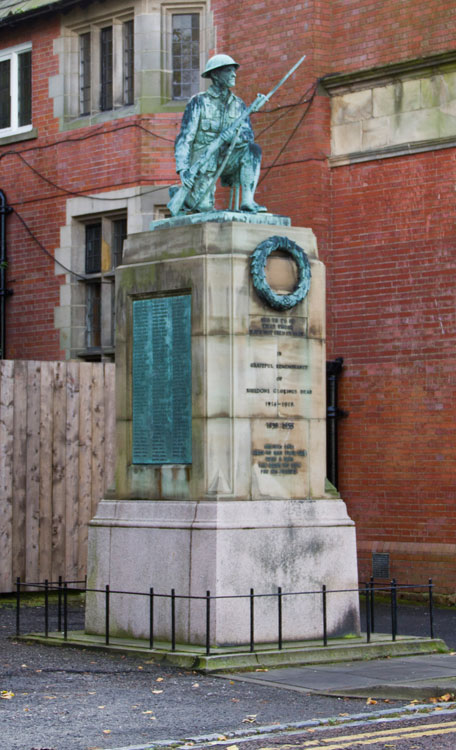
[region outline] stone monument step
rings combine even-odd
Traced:
[[[43,634],[33,633],[20,636],[19,640],[53,646],[67,646],[112,651],[141,656],[158,663],[163,663],[182,668],[197,670],[204,673],[230,671],[253,670],[292,666],[308,666],[314,664],[329,664],[344,662],[448,652],[446,645],[442,639],[400,635],[393,642],[390,634],[373,634],[370,643],[366,643],[365,636],[329,639],[327,646],[323,646],[321,641],[308,641],[284,642],[280,651],[275,644],[255,644],[255,652],[250,652],[248,646],[226,647],[213,647],[208,656],[204,647],[177,643],[173,651],[170,642],[162,641],[154,643],[154,648],[150,650],[148,641],[141,639],[111,637],[108,645],[103,636],[87,634],[83,631],[71,631],[65,640],[61,632],[50,633],[47,639]]]

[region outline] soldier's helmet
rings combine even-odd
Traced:
[[[229,55],[221,54],[216,54],[207,61],[206,67],[204,71],[201,75],[205,78],[210,77],[210,73],[216,69],[231,65],[237,68],[239,67],[239,63],[235,62]]]

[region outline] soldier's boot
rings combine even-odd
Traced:
[[[257,144],[251,143],[248,148],[242,161],[240,172],[240,181],[242,189],[242,202],[240,208],[241,211],[256,213],[261,212],[267,212],[267,208],[258,204],[254,199],[255,190],[259,180],[261,161],[261,149]]]

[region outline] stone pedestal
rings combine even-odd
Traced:
[[[88,587],[148,592],[150,586],[157,593],[204,597],[208,589],[213,596],[248,596],[251,587],[258,593],[314,591],[357,588],[355,529],[338,494],[325,489],[325,288],[323,264],[318,260],[315,238],[310,229],[292,228],[280,217],[265,216],[262,223],[247,223],[245,215],[233,214],[197,223],[165,221],[152,231],[129,237],[117,277],[117,337],[116,348],[117,450],[116,486],[111,496],[103,499],[89,529]],[[133,463],[134,443],[138,438],[134,421],[132,363],[134,359],[133,307],[136,300],[186,294],[191,297],[191,462],[179,464]],[[280,313],[260,301],[250,276],[250,255],[261,242],[274,235],[286,236],[306,251],[311,267],[311,285],[307,298],[289,310]],[[283,638],[289,640],[319,637],[322,633],[322,596],[318,594],[283,597]],[[211,601],[211,641],[221,645],[248,642],[250,629],[248,598]],[[149,601],[143,597],[111,596],[111,633],[147,638],[149,634]],[[176,599],[176,639],[189,643],[204,643],[206,628],[205,599]],[[357,594],[329,593],[327,606],[329,635],[359,631]],[[255,599],[255,640],[265,642],[277,640],[277,600],[273,596]],[[104,632],[103,597],[89,595],[86,628],[91,633]],[[155,637],[170,638],[170,600],[157,598],[155,608]],[[270,286],[287,278],[289,260],[278,256],[270,266]]]

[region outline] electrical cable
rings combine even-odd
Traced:
[[[314,94],[313,92],[309,100],[305,98],[312,89],[318,85],[318,81],[311,84],[300,99],[294,106],[299,106],[305,104],[313,99]],[[263,134],[277,123],[281,119],[288,114],[288,111],[281,113],[275,120],[258,133],[256,135],[257,138],[260,138]],[[276,110],[271,110],[272,112]]]
[[[313,83],[314,89],[311,96],[307,102],[307,105],[302,115],[278,153],[270,166],[266,169],[265,173],[260,179],[258,184],[261,184],[267,177],[272,168],[276,166],[277,161],[285,150],[292,139],[301,125],[307,115],[314,100],[317,90],[319,79],[318,79]],[[301,160],[299,161],[308,161],[306,160]]]
[[[65,271],[73,275],[82,280],[87,281],[86,277],[72,270],[55,258],[40,241],[33,232],[28,225],[21,215],[13,207],[13,212],[17,217],[20,221],[28,233],[45,255],[46,255],[50,258],[56,263]]]

